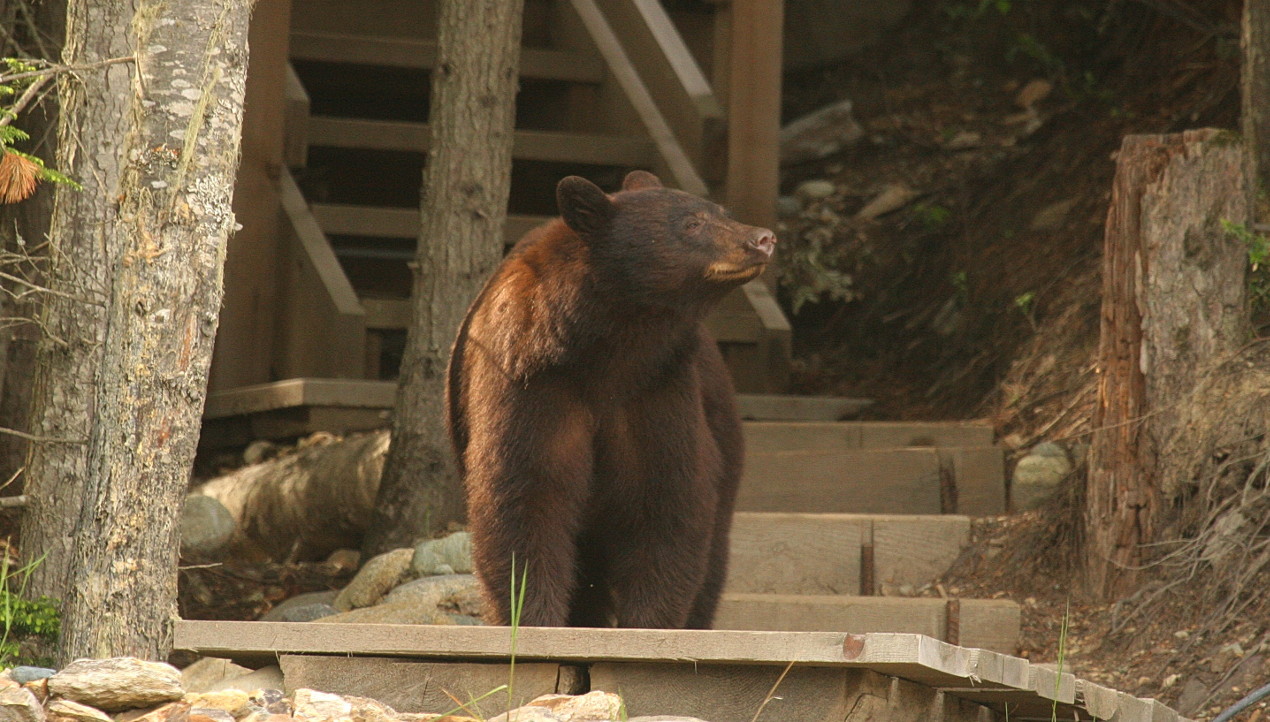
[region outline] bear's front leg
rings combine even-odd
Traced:
[[[515,404],[488,410],[471,428],[471,437],[464,455],[469,524],[473,540],[474,565],[483,589],[487,623],[506,626],[512,622],[512,584],[525,595],[518,622],[525,626],[566,626],[576,583],[577,537],[589,489],[592,467],[590,415],[566,395],[523,389]]]

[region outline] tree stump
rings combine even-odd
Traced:
[[[1098,362],[1100,378],[1089,456],[1089,473],[1085,510],[1085,572],[1090,593],[1111,599],[1130,591],[1146,545],[1158,540],[1163,502],[1178,480],[1163,474],[1158,457],[1177,428],[1177,406],[1208,367],[1249,338],[1245,303],[1248,256],[1246,245],[1223,228],[1222,221],[1243,224],[1251,220],[1242,144],[1234,133],[1195,129],[1178,134],[1126,136],[1119,152],[1105,234],[1102,319]]]

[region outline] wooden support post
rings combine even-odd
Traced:
[[[1178,401],[1190,393],[1199,375],[1216,359],[1246,339],[1245,286],[1247,252],[1242,243],[1223,230],[1222,220],[1246,224],[1250,215],[1242,146],[1235,134],[1212,130],[1195,130],[1173,135],[1138,135],[1125,137],[1118,158],[1105,234],[1102,323],[1098,362],[1100,378],[1091,442],[1086,510],[1086,580],[1091,592],[1111,599],[1133,588],[1134,569],[1144,561],[1142,545],[1152,543],[1161,525],[1162,503],[1168,492],[1156,456],[1175,431]]]
[[[726,23],[726,66],[719,69],[726,81],[718,91],[725,92],[728,124],[728,166],[726,176],[726,205],[747,223],[775,228],[775,202],[779,187],[779,140],[782,56],[783,3],[764,0],[735,0],[720,10],[722,22]]]

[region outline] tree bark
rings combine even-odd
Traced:
[[[0,427],[28,433],[31,402],[31,384],[27,381],[34,376],[36,349],[41,337],[34,323],[39,314],[40,298],[26,283],[3,281],[0,309]],[[34,284],[43,284],[43,265],[47,258],[42,245],[47,236],[55,192],[51,184],[44,184],[29,200],[15,205],[0,206],[0,245],[9,255],[4,270]],[[0,45],[0,56],[59,59],[64,35],[65,3],[59,0],[49,0],[33,5],[27,0],[0,0],[0,20],[11,32]],[[55,93],[50,93],[20,114],[14,123],[31,135],[31,142],[22,149],[51,163],[56,151],[57,101]],[[6,495],[22,493],[22,470],[25,466],[29,445],[26,439],[13,434],[0,433],[0,484],[14,478],[15,483],[0,492]]]
[[[50,530],[24,522],[24,534],[57,551],[57,561],[44,563],[65,587],[60,658],[126,656],[164,660],[171,647],[171,623],[176,614],[177,524],[194,456],[220,302],[225,248],[235,223],[229,204],[237,167],[247,60],[246,41],[251,2],[72,0],[68,7],[66,62],[87,63],[113,56],[135,56],[135,62],[64,80],[59,166],[85,184],[82,192],[59,192],[51,236],[56,271],[50,280],[58,302],[46,307],[45,322],[55,335],[42,351],[37,385],[39,430],[59,440],[35,445],[28,493],[55,526]]]
[[[413,317],[402,362],[390,445],[372,522],[363,545],[364,558],[401,546],[445,528],[448,522],[463,518],[462,494],[447,435],[444,397],[448,354],[466,309],[503,255],[502,233],[510,184],[511,150],[523,0],[441,0],[438,23],[438,61],[432,79],[431,144],[423,179],[422,224],[414,270]]]
[[[1242,106],[1242,130],[1248,151],[1251,174],[1255,181],[1250,189],[1253,194],[1270,188],[1270,0],[1245,0],[1242,21],[1242,62],[1241,66]]]
[[[375,433],[304,449],[296,453],[245,468],[207,482],[193,492],[217,499],[237,521],[237,531],[222,556],[266,558],[279,562],[321,560],[337,549],[360,546],[371,516],[388,446],[388,432]]]
[[[1089,454],[1089,474],[1085,513],[1086,581],[1091,593],[1110,600],[1133,589],[1136,568],[1145,561],[1144,546],[1158,541],[1164,501],[1174,481],[1160,468],[1159,455],[1177,431],[1177,402],[1192,390],[1203,372],[1249,337],[1245,305],[1247,248],[1222,228],[1221,220],[1245,224],[1250,216],[1242,145],[1234,134],[1205,129],[1170,135],[1126,136],[1119,153],[1105,235],[1102,322],[1099,356],[1100,381]]]

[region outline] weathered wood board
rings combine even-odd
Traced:
[[[933,638],[1004,653],[1017,651],[1021,619],[1019,606],[1013,601],[962,599],[950,606],[950,600],[937,598],[871,597],[827,595],[738,594],[729,592],[721,601],[715,623],[716,629],[783,631],[841,631],[860,634],[879,632],[920,634]]]
[[[799,594],[873,594],[903,585],[918,586],[929,583],[945,572],[969,542],[970,518],[956,515],[881,515],[738,512],[733,521],[727,592]],[[872,544],[873,589],[861,588],[861,547]]]
[[[690,714],[692,709],[710,710],[710,722],[750,721],[785,667],[791,668],[775,695],[791,701],[782,715],[770,706],[759,719],[820,719],[959,720],[990,719],[1010,702],[1012,719],[1048,719],[1048,714],[1031,714],[1057,698],[1060,718],[1115,719],[1124,722],[1168,722],[1181,719],[1167,707],[1032,666],[1026,660],[985,650],[960,647],[917,634],[856,634],[809,632],[521,628],[517,636],[517,670],[533,667],[525,683],[547,689],[556,663],[588,664],[592,687],[624,694],[632,714]],[[503,681],[496,666],[507,662],[511,647],[510,628],[477,627],[182,621],[175,624],[175,648],[265,665],[284,657],[284,669],[296,675],[286,681],[287,687],[324,685],[354,693],[350,680],[365,680],[362,692],[456,678],[434,667],[410,667],[402,658],[426,665],[456,662],[474,674],[469,688]],[[291,654],[318,655],[318,659],[286,659]]]

